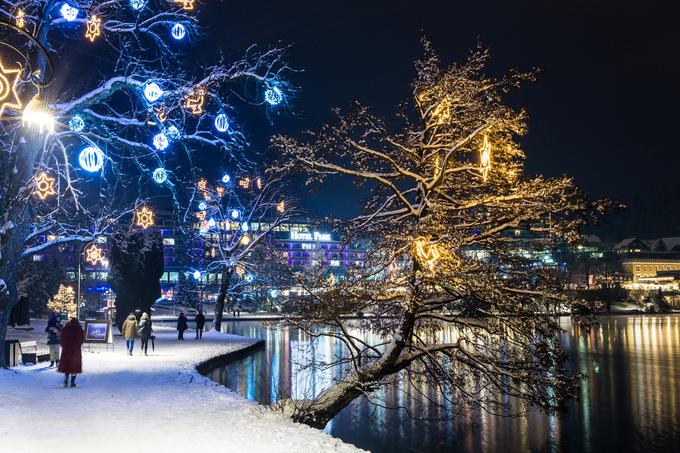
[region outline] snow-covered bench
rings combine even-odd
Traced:
[[[21,353],[21,363],[27,363],[36,364],[40,361],[44,361],[49,359],[49,354],[39,354],[37,341],[33,340],[34,341],[21,341],[19,342]]]

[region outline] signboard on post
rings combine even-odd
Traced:
[[[111,322],[108,320],[85,320],[85,343],[113,343],[113,338],[111,326]]]

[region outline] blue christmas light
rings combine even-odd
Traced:
[[[180,23],[177,23],[172,27],[171,32],[172,37],[176,40],[181,40],[185,37],[186,33],[186,29],[184,25]]]
[[[223,113],[221,113],[215,118],[214,123],[216,130],[222,133],[226,132],[227,131],[229,127],[229,123],[227,115]]]
[[[269,292],[271,297],[275,299],[276,298],[277,298],[279,293],[277,289],[271,289]]]
[[[231,218],[235,220],[239,218],[240,216],[240,212],[236,209],[232,209],[230,213]]]
[[[246,282],[251,283],[254,281],[254,276],[251,274],[247,274],[245,277]]]
[[[241,226],[242,231],[247,232],[249,230],[249,226],[247,222],[243,222]]]
[[[66,21],[70,22],[75,21],[77,17],[79,12],[78,8],[72,7],[67,3],[63,3],[59,11],[61,15]]]
[[[208,227],[211,228],[215,228],[216,224],[216,223],[215,219],[211,217],[208,221]]]
[[[79,163],[81,168],[89,172],[96,172],[100,170],[103,166],[104,160],[104,156],[102,151],[98,148],[94,146],[87,146],[80,152],[79,157]]]
[[[145,1],[143,0],[130,0],[129,3],[132,9],[136,10],[137,11],[141,10],[144,6],[145,5]]]
[[[169,139],[173,141],[178,141],[181,137],[181,135],[179,130],[176,126],[172,125],[166,129],[166,134]]]
[[[274,86],[266,90],[264,95],[265,97],[265,101],[271,105],[277,105],[281,103],[283,99],[283,93],[278,87]]]
[[[224,175],[223,175],[221,179],[222,183],[227,184],[231,181],[230,175],[226,174]]]
[[[160,168],[157,168],[153,171],[152,176],[155,182],[159,184],[163,184],[167,179],[167,171],[162,167],[158,167]]]
[[[79,115],[75,115],[69,120],[68,124],[70,129],[71,130],[75,132],[79,132],[83,131],[85,127],[85,123],[83,119]]]
[[[197,270],[193,272],[193,278],[196,280],[200,280],[201,278],[201,272]]]
[[[202,211],[206,210],[208,206],[206,202],[204,201],[200,201],[198,205],[198,209]]]
[[[160,134],[156,134],[153,138],[153,144],[156,149],[160,151],[164,151],[169,146],[169,142],[167,136],[163,133],[158,133]]]
[[[158,84],[154,82],[147,82],[144,86],[143,91],[145,97],[148,102],[155,102],[163,96],[164,92]]]

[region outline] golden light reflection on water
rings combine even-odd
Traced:
[[[357,400],[330,423],[327,432],[371,451],[548,451],[621,452],[634,450],[677,451],[680,437],[680,408],[678,398],[680,382],[680,315],[662,316],[604,316],[592,327],[586,328],[573,324],[567,317],[560,320],[565,332],[562,338],[562,347],[570,356],[570,370],[584,374],[579,400],[571,403],[567,414],[549,415],[534,410],[519,418],[498,417],[476,409],[459,412],[437,390],[422,380],[411,386],[399,382],[373,393],[372,398],[385,406],[403,408],[393,409],[372,405],[365,400]],[[267,347],[264,352],[214,372],[211,377],[247,397],[266,404],[283,396],[301,398],[315,395],[341,375],[340,369],[323,366],[344,353],[342,343],[328,339],[318,342],[291,331],[265,329],[258,323],[229,324],[229,332],[266,338]],[[448,328],[437,333],[441,341],[455,341],[459,333]],[[454,418],[446,421],[430,422],[414,419],[408,413],[421,418]],[[363,332],[362,337],[370,342],[380,342],[376,335]],[[311,360],[321,366],[313,369],[306,366]]]

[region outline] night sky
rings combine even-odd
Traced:
[[[207,30],[206,55],[219,48],[229,57],[239,56],[252,42],[262,45],[291,44],[288,63],[303,72],[290,74],[290,80],[300,89],[289,113],[275,118],[272,127],[253,122],[244,126],[254,145],[262,147],[271,133],[282,132],[295,135],[328,119],[331,106],[345,106],[356,98],[388,116],[409,93],[409,84],[414,75],[413,60],[421,56],[420,37],[428,36],[446,63],[462,59],[478,40],[492,51],[491,72],[500,73],[510,66],[525,69],[540,67],[543,71],[536,83],[527,85],[510,98],[511,104],[525,106],[529,114],[529,135],[523,140],[529,172],[554,176],[571,174],[585,191],[594,197],[610,196],[630,206],[625,212],[611,217],[596,231],[605,237],[680,235],[680,214],[678,207],[680,157],[674,136],[679,118],[677,105],[680,98],[678,52],[680,32],[670,11],[656,2],[633,3],[572,0],[568,2],[489,1],[485,2],[390,1],[298,2],[223,2],[204,7],[201,19]],[[304,204],[314,214],[352,215],[357,212],[361,195],[340,180],[306,197]]]

